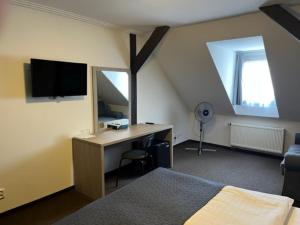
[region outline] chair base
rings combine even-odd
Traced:
[[[147,159],[142,159],[144,160],[130,160],[137,165],[138,165],[139,169],[138,174],[139,172],[140,176],[144,175],[148,170],[146,169],[147,165]],[[120,161],[119,166],[118,170],[117,168],[116,179],[116,185],[114,186],[118,187],[119,186],[119,182],[120,178],[122,165],[124,160],[127,160],[122,158]],[[152,170],[154,169],[154,165],[153,158],[152,156],[148,156],[148,159],[150,159],[150,170]]]

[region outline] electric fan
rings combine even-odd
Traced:
[[[194,111],[194,115],[196,120],[199,122],[200,126],[199,125],[200,131],[200,140],[198,148],[187,148],[187,150],[196,150],[198,151],[198,155],[202,154],[206,149],[203,149],[203,139],[205,130],[204,129],[205,124],[206,124],[212,120],[214,116],[214,111],[213,107],[210,103],[206,102],[202,102],[197,105]],[[213,151],[215,150],[206,150],[208,151]]]

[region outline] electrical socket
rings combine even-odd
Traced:
[[[4,199],[5,197],[5,189],[4,188],[0,188],[0,200]]]

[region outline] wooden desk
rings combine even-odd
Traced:
[[[104,152],[106,147],[124,142],[132,142],[150,134],[156,134],[156,138],[169,141],[171,147],[170,152],[170,160],[171,164],[170,167],[173,167],[173,126],[169,125],[152,125],[140,124],[132,126],[125,130],[114,130],[108,129],[97,134],[96,137],[85,139],[75,137],[72,141],[73,149],[74,180],[76,190],[94,199],[100,198],[105,196],[105,187]]]

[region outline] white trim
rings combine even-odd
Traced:
[[[276,118],[278,119],[279,117],[279,113],[277,107],[270,107],[266,108],[262,107],[255,107],[239,105],[233,105],[234,110],[236,115],[253,116],[257,117]]]
[[[84,16],[71,12],[52,7],[46,6],[41,4],[35,3],[25,0],[12,0],[9,2],[13,5],[19,6],[35,10],[52,14],[56,15],[75,20],[79,21],[98,26],[112,28],[120,30],[127,32],[131,31],[127,28],[112,24],[89,17]]]

